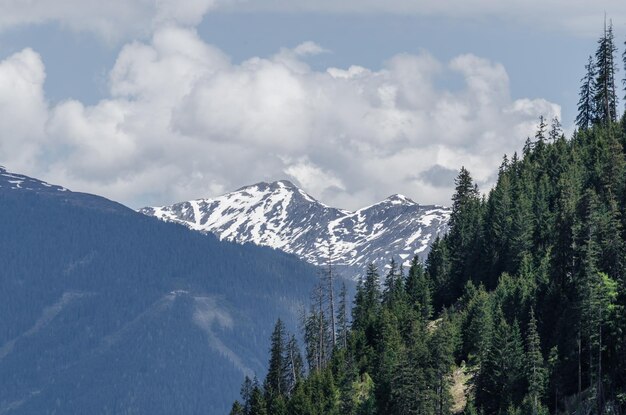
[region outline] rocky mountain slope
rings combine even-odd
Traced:
[[[0,168],[0,414],[226,414],[237,395],[244,375],[265,375],[271,328],[278,317],[282,318],[291,332],[297,332],[299,310],[306,305],[318,276],[315,268],[291,255],[264,247],[231,243],[151,218],[102,197],[75,192]]]

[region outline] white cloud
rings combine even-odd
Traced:
[[[306,41],[294,48],[293,51],[297,56],[307,56],[316,55],[324,53],[328,53],[330,51],[311,41]]]
[[[207,11],[216,5],[219,0],[72,0],[0,0],[0,31],[30,24],[57,23],[76,31],[84,31],[93,32],[109,41],[117,41],[138,36],[150,35],[155,28],[173,24],[193,27],[200,22]]]
[[[150,42],[134,42],[124,46],[110,75],[110,97],[90,107],[72,99],[49,107],[41,90],[45,71],[38,55],[28,49],[0,62],[0,164],[78,190],[101,194],[137,207],[146,204],[163,204],[192,198],[212,196],[256,181],[291,178],[326,203],[354,209],[396,193],[404,193],[422,203],[448,203],[454,183],[443,184],[434,174],[449,174],[465,164],[479,181],[489,183],[504,153],[520,150],[527,135],[532,135],[538,115],[559,115],[560,107],[541,99],[511,99],[507,73],[503,66],[472,55],[463,55],[444,63],[427,53],[394,56],[379,71],[360,67],[314,71],[298,56],[298,50],[318,50],[310,44],[283,50],[270,58],[253,58],[235,65],[219,50],[201,40],[193,30],[168,26],[156,30]],[[438,77],[456,75],[464,81],[461,87],[450,91],[438,85]]]
[[[45,69],[39,55],[30,49],[26,49],[21,52],[15,54],[0,62],[0,131],[2,135],[0,142],[0,158],[6,163],[28,170],[33,169],[44,137],[44,125],[47,118],[47,105],[44,98],[43,85],[45,78]]]
[[[294,179],[302,186],[314,194],[321,195],[328,191],[345,193],[345,187],[340,179],[324,171],[319,167],[310,162],[305,156],[294,163],[286,163],[289,165],[283,170],[287,175]]]

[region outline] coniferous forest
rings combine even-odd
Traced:
[[[350,302],[344,289],[335,293],[331,268],[312,297],[310,309],[302,316],[302,333],[288,333],[279,319],[272,334],[268,370],[264,379],[245,379],[240,400],[233,404],[231,415],[326,414],[626,414],[626,118],[618,103],[622,83],[617,73],[622,60],[626,68],[626,53],[619,55],[611,25],[603,31],[595,55],[589,58],[581,85],[576,132],[566,138],[557,119],[547,122],[541,117],[535,136],[527,140],[522,153],[503,157],[495,187],[483,196],[464,167],[457,176],[448,235],[435,242],[425,263],[414,260],[407,271],[392,261],[384,271],[370,266]]]

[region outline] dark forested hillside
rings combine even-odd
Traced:
[[[226,414],[244,375],[264,371],[272,323],[281,315],[291,328],[297,323],[297,312],[317,278],[315,270],[293,257],[269,249],[232,244],[145,216],[100,197],[75,193],[0,169],[0,381],[0,414],[112,414],[131,413],[154,414]]]
[[[230,414],[510,414],[625,414],[626,406],[626,116],[617,121],[615,45],[611,25],[600,39],[595,59],[591,58],[582,84],[577,131],[568,140],[556,119],[548,126],[542,117],[536,135],[527,141],[522,153],[503,158],[496,186],[483,197],[466,169],[462,168],[456,180],[449,234],[434,243],[425,265],[416,260],[406,273],[393,264],[382,275],[372,266],[359,285],[354,301],[351,326],[343,341],[335,341],[330,322],[341,317],[329,314],[328,299],[314,303],[304,326],[306,371],[287,371],[294,347],[285,352],[286,336],[274,335],[270,371],[264,382],[245,380],[241,401],[234,404]]]

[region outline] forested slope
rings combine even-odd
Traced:
[[[335,339],[331,322],[342,317],[331,315],[322,298],[313,305],[304,326],[304,360],[309,362],[307,371],[294,364],[294,347],[286,348],[280,323],[275,328],[269,374],[264,382],[245,381],[241,401],[234,404],[231,414],[446,414],[454,411],[469,414],[626,414],[626,117],[618,120],[614,39],[610,25],[600,40],[595,59],[591,59],[582,85],[576,131],[571,138],[564,137],[557,119],[548,127],[542,118],[534,138],[528,140],[522,153],[503,158],[496,186],[483,196],[464,167],[457,176],[449,233],[435,243],[424,265],[416,260],[406,274],[392,263],[380,287],[378,271],[372,266],[357,289],[350,328]],[[459,373],[468,375],[467,384],[458,384]]]

